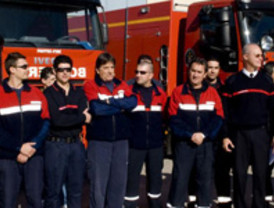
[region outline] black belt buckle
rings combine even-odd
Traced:
[[[55,142],[60,142],[62,141],[69,144],[74,143],[78,140],[77,139],[76,137],[56,137],[52,136],[48,138],[48,141]]]
[[[65,142],[69,144],[74,143],[76,142],[76,138],[72,137],[67,137],[66,139],[65,137]]]

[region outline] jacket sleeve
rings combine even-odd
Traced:
[[[270,133],[273,138],[274,136],[274,85],[272,82],[269,90],[269,110],[270,114],[269,123]]]
[[[92,82],[94,81],[88,80],[84,85],[84,91],[86,96],[88,100],[89,106],[89,111],[92,115],[99,116],[103,116],[112,115],[120,112],[121,110],[118,108],[107,104],[106,100],[100,100],[100,99],[98,95],[98,90],[97,86]]]
[[[109,99],[110,103],[110,105],[115,106],[113,107],[118,108],[122,110],[130,111],[136,107],[137,105],[137,98],[132,92],[126,83],[122,83],[124,84],[123,87],[125,91],[124,93],[124,97],[123,98],[119,98],[115,99],[115,97],[113,97]]]
[[[49,119],[48,103],[45,96],[44,95],[39,89],[38,91],[39,95],[42,102],[42,106],[41,119],[43,119],[43,123],[42,127],[38,133],[31,141],[36,143],[37,144],[33,147],[37,149],[41,147],[43,143],[44,140],[48,134],[50,124]]]
[[[113,97],[109,98],[109,103],[108,103],[104,100],[100,99],[98,95],[98,90],[97,90],[95,85],[90,81],[90,82],[85,83],[84,88],[85,93],[89,101],[90,107],[90,112],[94,115],[99,116],[103,116],[112,115],[118,113],[119,113],[123,110],[130,110],[134,108],[137,104],[137,98],[133,95],[132,94],[128,86],[124,83],[123,82],[124,87],[123,88],[124,92],[124,96],[121,98],[117,97]]]
[[[89,112],[93,115],[99,116],[103,116],[112,115],[121,112],[121,109],[117,107],[113,106],[112,106],[108,104],[104,101],[98,100],[92,100],[88,103],[90,104],[90,108]]]
[[[234,79],[230,77],[226,80],[226,81],[224,86],[222,87],[221,92],[223,105],[224,117],[223,129],[223,134],[224,138],[227,137],[229,137],[229,121],[231,113],[232,108],[233,110],[232,104],[232,100],[231,99],[233,92],[231,88],[231,79]]]
[[[37,136],[32,139],[33,140],[31,141],[36,143],[34,147],[35,149],[39,149],[43,144],[44,139],[47,137],[49,128],[50,127],[50,123],[49,120],[44,120],[43,124],[41,129],[37,135]]]
[[[64,112],[67,110],[62,110],[58,108],[61,106],[59,106],[54,102],[52,97],[51,92],[46,90],[45,95],[48,100],[50,106],[49,107],[50,114],[51,120],[51,124],[56,127],[67,127],[84,124],[85,119],[85,115],[83,113],[84,109],[87,108],[87,101],[85,96],[82,90],[77,92],[78,93],[77,112],[78,113],[68,113]]]
[[[170,100],[168,111],[170,116],[170,127],[174,135],[178,137],[185,138],[191,138],[191,137],[194,132],[192,128],[180,117],[178,115],[178,110],[180,102],[179,96],[180,92],[179,91],[180,88],[176,88],[173,92],[171,97]]]
[[[206,138],[213,139],[215,138],[220,130],[221,127],[223,123],[224,114],[222,104],[221,99],[218,94],[218,92],[214,89],[212,87],[212,92],[214,96],[215,106],[214,108],[215,112],[215,117],[214,115],[209,123],[208,121],[208,126],[204,129],[206,129],[205,132],[203,132],[206,137]]]

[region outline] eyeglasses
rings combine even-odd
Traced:
[[[14,67],[16,68],[20,68],[26,70],[28,67],[28,65],[26,64],[23,65]]]
[[[149,72],[144,71],[140,71],[136,70],[135,73],[138,74],[144,75],[148,73]]]
[[[71,72],[72,70],[72,68],[57,68],[56,71],[58,72],[62,72],[66,71],[67,72]]]
[[[256,58],[263,57],[263,54],[255,54],[255,56]]]

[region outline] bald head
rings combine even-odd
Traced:
[[[258,45],[254,43],[252,43],[244,45],[243,49],[242,50],[243,55],[246,54],[250,53],[252,50],[256,49],[260,49],[261,50],[259,46]]]
[[[252,72],[259,69],[262,66],[263,56],[261,48],[256,44],[252,43],[244,46],[242,51],[243,55],[243,62],[244,66],[248,71]]]

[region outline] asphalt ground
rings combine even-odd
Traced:
[[[164,167],[162,173],[163,184],[162,187],[162,200],[163,208],[165,208],[166,203],[168,196],[169,188],[171,180],[172,162],[170,159],[165,159],[164,162]],[[141,175],[140,193],[139,208],[148,208],[146,194],[146,185],[145,168],[143,168]],[[83,191],[82,208],[88,208],[89,206],[89,185],[88,180],[85,180],[85,185],[84,183]],[[251,206],[251,199],[250,201],[252,186],[252,178],[251,176],[252,172],[250,168],[247,173],[249,173],[247,185],[247,192],[246,197],[247,203],[248,201]],[[19,203],[18,208],[27,208],[26,203],[25,197],[23,192],[21,192],[19,199]],[[274,170],[272,173],[272,183],[274,186]],[[212,193],[213,195],[213,199],[216,194],[213,187]],[[270,204],[268,208],[274,208],[274,204]],[[213,208],[218,208],[218,206],[217,205],[213,203]]]

